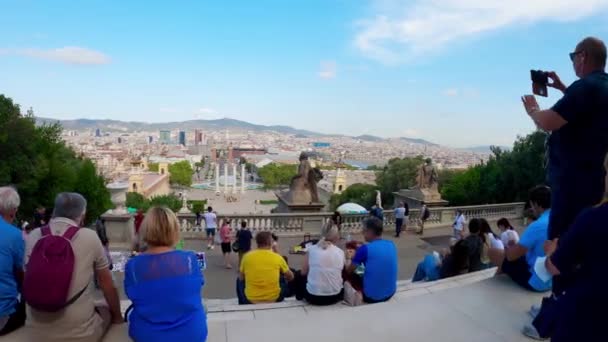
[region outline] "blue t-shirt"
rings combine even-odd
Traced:
[[[574,184],[573,180],[582,177],[593,177],[600,188],[603,180],[603,161],[608,149],[608,101],[608,74],[602,71],[596,71],[583,78],[576,81],[567,88],[563,97],[551,108],[568,122],[558,130],[553,131],[548,141],[549,155],[549,173],[552,188],[556,183],[564,185],[569,183]]]
[[[552,287],[552,283],[551,279],[546,282],[543,282],[534,271],[534,265],[538,257],[545,257],[544,244],[547,240],[550,210],[547,210],[535,221],[528,226],[521,236],[518,243],[527,249],[526,258],[529,268],[529,270],[532,275],[528,283],[533,288],[538,291],[547,291]]]
[[[366,267],[363,277],[363,291],[365,296],[373,300],[383,300],[392,296],[396,292],[397,272],[397,253],[396,248],[393,242],[387,240],[379,239],[371,242],[358,248],[352,262],[358,266],[362,264]]]
[[[18,293],[17,282],[15,278],[15,270],[23,270],[23,265],[25,244],[20,230],[14,226],[8,223],[0,216],[0,317],[8,316],[15,312],[16,305],[18,301]]]
[[[124,285],[126,294],[133,304],[133,310],[129,316],[129,335],[136,342],[186,341],[205,342],[207,335],[207,327],[206,316],[202,303],[201,290],[204,284],[204,280],[195,253],[178,250],[159,254],[142,254],[129,260],[126,265]]]

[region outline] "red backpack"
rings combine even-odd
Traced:
[[[68,300],[68,294],[75,266],[75,258],[71,243],[79,228],[73,226],[69,227],[63,235],[52,235],[49,226],[43,226],[41,230],[41,238],[36,242],[26,267],[23,288],[23,295],[26,302],[29,306],[39,311],[48,312],[56,312],[75,302],[83,293],[86,287],[72,298]]]

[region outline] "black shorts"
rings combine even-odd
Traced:
[[[221,245],[221,249],[223,254],[231,253],[232,251],[231,247],[231,243],[229,242],[222,242]]]
[[[525,256],[523,256],[513,261],[509,261],[505,256],[502,266],[502,271],[506,274],[516,283],[522,287],[528,290],[532,291],[536,291],[529,283],[529,281],[532,276],[527,262]]]

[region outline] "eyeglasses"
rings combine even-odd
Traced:
[[[577,51],[569,53],[569,56],[572,62],[574,62],[576,56],[584,51],[580,50],[578,51]]]

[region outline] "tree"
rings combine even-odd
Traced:
[[[148,170],[152,172],[158,172],[159,170],[159,163],[149,163],[148,166]]]
[[[36,126],[33,109],[28,109],[26,114],[22,114],[19,105],[14,103],[10,98],[0,94],[0,186],[9,184],[15,186],[21,197],[21,206],[18,214],[20,219],[31,219],[36,206],[52,207],[56,196],[59,192],[70,191],[77,191],[82,193],[89,202],[87,220],[91,220],[111,207],[109,195],[102,178],[98,176],[94,165],[91,161],[77,156],[73,150],[66,146],[60,136],[62,128],[59,124],[47,124]]]
[[[168,195],[164,195],[152,197],[149,201],[149,206],[163,206],[168,208],[177,213],[182,207],[182,200],[177,196],[173,194]]]
[[[183,186],[188,187],[192,184],[192,176],[194,172],[189,162],[184,160],[173,164],[169,165],[170,181],[171,183]]]
[[[340,194],[335,194],[331,196],[330,201],[330,206],[332,210],[336,210],[336,208],[345,203],[353,202],[358,204],[364,207],[369,208],[375,204],[376,198],[376,193],[377,187],[373,185],[369,184],[355,183],[357,184],[353,184]]]
[[[385,167],[379,171],[376,172],[376,182],[382,194],[382,199],[383,203],[392,203],[393,199],[393,192],[413,187],[416,183],[416,179],[419,167],[424,163],[424,159],[421,155],[417,157],[395,158],[391,159]]]
[[[266,188],[275,188],[282,185],[288,185],[293,177],[297,174],[297,170],[295,165],[291,165],[279,164],[272,163],[267,165],[263,167],[258,170],[258,174],[262,180]]]
[[[126,207],[140,209],[146,212],[149,207],[149,203],[145,198],[144,196],[138,193],[134,192],[128,192],[126,196],[126,204],[125,202]]]
[[[469,205],[526,201],[529,189],[536,185],[545,184],[545,171],[544,166],[546,133],[539,130],[525,137],[518,137],[511,151],[505,151],[495,147],[491,148],[493,154],[488,161],[470,168],[453,176],[451,180],[442,186],[441,191],[443,197],[453,205]]]

